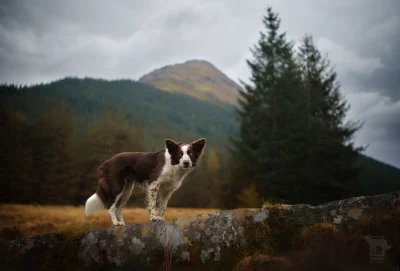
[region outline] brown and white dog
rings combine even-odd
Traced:
[[[126,152],[120,153],[105,161],[101,164],[98,170],[98,190],[86,201],[85,208],[85,214],[88,215],[106,208],[113,224],[117,226],[125,225],[122,215],[122,211],[130,196],[135,184],[139,184],[146,191],[145,204],[152,221],[163,220],[168,202],[173,192],[179,188],[184,178],[195,168],[196,164],[204,149],[206,140],[202,138],[191,143],[186,144],[181,142],[177,143],[169,139],[165,140],[166,146],[165,150],[157,152]],[[156,206],[158,206],[158,217],[156,214]]]

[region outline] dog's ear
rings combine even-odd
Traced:
[[[177,143],[170,139],[165,139],[166,146],[168,150],[169,153],[171,154],[177,152],[178,148],[179,150],[179,145]]]
[[[199,157],[202,153],[205,146],[206,140],[205,138],[200,138],[202,139],[199,139],[191,143],[191,145],[193,149],[196,154],[197,157]]]

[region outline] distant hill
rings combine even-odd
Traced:
[[[66,78],[54,82],[21,88],[14,91],[7,90],[7,87],[0,87],[0,99],[12,97],[23,110],[34,116],[46,111],[46,102],[66,100],[70,108],[82,118],[87,114],[99,115],[109,104],[117,108],[122,108],[127,118],[131,118],[133,115],[137,116],[144,131],[146,147],[156,150],[164,147],[164,138],[170,138],[181,141],[188,141],[203,137],[207,137],[209,145],[218,146],[225,143],[230,135],[234,135],[237,131],[237,123],[234,117],[232,105],[220,103],[213,104],[182,94],[163,91],[146,84],[129,80],[117,80],[111,81],[87,78],[83,79],[73,78]]]
[[[400,190],[400,169],[364,155],[360,155],[358,163],[365,169],[361,173],[359,178],[363,195],[369,195],[382,194],[386,193]]]
[[[175,93],[180,93],[194,97],[198,99],[210,102],[218,101],[235,105],[237,101],[238,90],[240,86],[230,79],[223,73],[210,63],[202,60],[192,60],[178,64],[170,65],[157,69],[141,77],[138,81],[151,85],[160,89]]]

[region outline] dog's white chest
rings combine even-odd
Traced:
[[[186,176],[186,175],[192,170],[183,168],[182,165],[178,164],[174,165],[171,164],[171,157],[167,149],[165,152],[165,163],[157,180],[157,181],[160,185],[172,187],[176,189],[180,186],[183,180]]]
[[[176,166],[166,164],[163,169],[158,179],[158,182],[166,184],[168,184],[176,186],[180,186],[180,184],[188,173],[189,172],[188,170],[184,170]]]

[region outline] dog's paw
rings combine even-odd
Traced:
[[[162,221],[165,219],[163,217],[157,216],[152,216],[151,219],[151,221],[155,222],[156,221]]]

